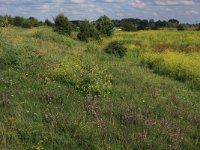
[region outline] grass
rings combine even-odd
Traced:
[[[142,31],[133,33],[119,32],[115,32],[114,36],[110,38],[104,38],[100,44],[93,41],[87,43],[83,43],[61,35],[54,33],[51,28],[43,27],[28,29],[10,27],[1,29],[0,66],[0,149],[106,149],[200,149],[200,93],[198,88],[191,88],[187,83],[192,79],[198,79],[198,70],[199,64],[198,60],[199,36],[199,32],[188,31],[180,32],[171,30],[147,31]],[[123,40],[125,45],[128,49],[126,56],[122,59],[106,54],[104,50],[108,43],[117,40]],[[81,92],[83,87],[76,89],[84,84],[83,88],[90,89],[88,93],[95,91],[89,86],[94,84],[95,90],[103,89],[104,82],[112,84],[111,88],[108,88],[109,92],[104,96],[93,96],[87,93],[86,95]],[[175,77],[183,72],[187,74],[183,74],[184,82]],[[170,45],[170,47],[160,49],[157,45],[161,43],[165,45]],[[149,61],[154,67],[148,67]],[[176,66],[183,63],[181,69]],[[159,59],[162,63],[155,61]]]

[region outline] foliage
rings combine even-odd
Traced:
[[[127,22],[126,21],[123,25],[122,29],[125,31],[137,31],[137,26],[131,23]]]
[[[58,14],[54,20],[55,24],[54,26],[54,30],[60,34],[67,35],[71,35],[72,28],[72,24],[68,19],[68,18],[63,15],[65,14],[59,14],[59,16]]]
[[[0,16],[0,27],[7,27],[9,24],[8,16]]]
[[[13,52],[17,53],[12,57],[16,58],[17,65],[3,65],[0,69],[0,149],[39,149],[45,149],[49,150],[56,149],[100,149],[98,150],[110,149],[198,149],[200,133],[199,124],[200,109],[199,100],[200,94],[199,90],[191,88],[186,82],[196,83],[196,76],[199,71],[199,55],[200,39],[199,32],[193,31],[178,32],[170,29],[151,31],[126,32],[120,31],[115,31],[112,37],[103,37],[101,43],[94,41],[90,41],[86,43],[75,40],[69,37],[52,32],[52,29],[46,26],[34,28],[27,30],[21,28],[8,26],[7,28],[2,28],[3,43],[0,49],[1,64],[3,56],[10,58]],[[107,56],[102,49],[112,41],[123,41],[124,45],[128,48],[126,59],[121,59]],[[154,55],[166,70],[160,67],[161,71],[169,74],[163,75],[152,70],[140,64],[141,60],[145,54],[154,61]],[[108,93],[104,91],[101,97],[89,96],[85,97],[86,93],[100,94],[99,90],[94,90],[100,87],[101,91],[108,88],[108,83],[112,83],[112,87]],[[169,70],[177,74],[180,79],[176,80]],[[88,85],[94,85],[95,88],[88,88]],[[192,81],[188,78],[191,74]],[[167,68],[172,65],[172,69]],[[105,84],[106,84],[105,88],[101,88]],[[181,72],[179,76],[177,72]],[[179,82],[184,79],[186,81]],[[104,94],[108,96],[103,97]]]
[[[99,34],[94,25],[89,22],[89,21],[86,20],[82,22],[80,26],[79,32],[77,36],[79,40],[84,41],[88,41],[89,38],[93,38],[99,40],[97,39],[101,39],[100,38]]]
[[[16,26],[22,26],[23,22],[24,22],[24,18],[19,16],[17,16],[13,18],[13,24]]]
[[[109,54],[114,54],[116,56],[121,58],[125,56],[127,50],[123,45],[123,43],[118,41],[113,41],[115,42],[108,43],[110,44],[106,47],[105,52]]]
[[[101,66],[96,65],[92,66],[87,64],[82,65],[78,64],[73,64],[75,65],[69,66],[62,65],[59,67],[54,69],[52,74],[52,78],[60,82],[68,85],[72,85],[77,91],[86,96],[86,95],[90,94],[94,96],[94,95],[99,96],[97,95],[105,96],[110,93],[111,87],[111,75],[106,73],[107,71],[106,69]]]
[[[104,34],[102,35],[111,36],[112,35],[114,26],[112,22],[109,18],[110,17],[108,17],[104,15],[105,16],[101,16],[96,22],[97,26],[97,30],[98,29],[100,33]]]
[[[31,28],[33,24],[32,24],[31,20],[27,19],[25,19],[22,23],[21,27],[26,28]]]
[[[184,26],[180,24],[178,26],[177,24],[177,29],[178,31],[182,31],[185,30]]]
[[[53,25],[53,24],[50,20],[46,19],[45,22],[46,25],[52,27]]]

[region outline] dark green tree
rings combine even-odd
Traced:
[[[53,25],[53,24],[50,20],[46,19],[45,21],[45,25],[52,27]]]
[[[137,26],[129,22],[125,22],[122,27],[122,30],[127,31],[137,31]]]
[[[23,28],[29,28],[33,27],[33,25],[30,19],[24,19],[24,20],[21,26]]]
[[[54,27],[54,31],[58,32],[60,34],[67,35],[71,35],[72,28],[72,24],[68,19],[68,18],[63,15],[65,14],[59,14],[59,16],[58,14],[54,20],[55,24]]]
[[[18,26],[22,26],[23,22],[25,19],[23,17],[17,16],[13,18],[13,25]]]
[[[104,15],[105,16],[101,16],[96,22],[97,24],[97,28],[100,33],[107,36],[111,36],[112,35],[114,26],[112,22],[109,18],[110,17],[108,17]]]
[[[79,40],[84,41],[86,41],[87,42],[89,38],[100,39],[99,33],[98,32],[94,25],[89,22],[89,21],[86,20],[84,21],[80,24],[80,27],[79,32],[77,36]]]

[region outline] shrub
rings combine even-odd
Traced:
[[[24,19],[23,23],[22,23],[21,27],[26,28],[31,28],[33,25],[30,19]]]
[[[182,31],[185,30],[184,26],[180,24],[178,26],[177,24],[177,29],[178,31]]]
[[[104,15],[105,16],[100,17],[96,22],[97,22],[97,28],[99,31],[101,33],[107,36],[111,36],[112,35],[114,26],[112,22],[108,17]]]
[[[13,18],[13,25],[18,26],[22,26],[23,22],[24,22],[24,18],[22,17],[17,16]]]
[[[9,25],[9,21],[7,16],[0,16],[0,27],[7,27]]]
[[[123,30],[126,31],[136,31],[137,30],[137,26],[131,23],[127,22],[125,22],[122,27]]]
[[[97,65],[86,64],[82,65],[78,64],[75,64],[71,65],[62,65],[59,67],[54,69],[51,73],[51,78],[61,83],[66,85],[70,85],[74,87],[78,92],[85,96],[89,95],[87,94],[94,96],[106,96],[110,91],[112,86],[111,81],[111,75],[110,75],[105,67]]]
[[[37,27],[42,23],[40,22],[35,18],[33,17],[29,17],[28,19],[31,25],[31,27]]]
[[[114,41],[115,42],[111,42],[107,47],[105,50],[106,53],[110,54],[114,54],[116,56],[121,58],[125,56],[127,50],[128,49],[124,47],[122,42]]]
[[[72,24],[68,19],[68,18],[63,15],[65,14],[59,14],[59,16],[58,14],[54,20],[55,24],[54,29],[54,31],[58,32],[60,34],[67,35],[71,35],[72,28]]]
[[[53,25],[53,23],[47,19],[46,18],[45,23],[46,25],[52,27]]]
[[[77,36],[79,40],[84,41],[88,41],[89,38],[99,39],[99,37],[100,39],[99,34],[94,25],[89,22],[89,21],[86,20],[82,22],[80,26],[80,30]]]

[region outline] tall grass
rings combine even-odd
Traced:
[[[200,64],[199,59],[200,61],[200,57],[199,53],[186,54],[182,53],[174,52],[170,51],[166,51],[163,53],[144,53],[142,57],[142,61],[143,63],[148,65],[148,67],[152,69],[157,73],[164,75],[168,75],[173,78],[184,82],[188,81],[192,83],[197,87],[200,88]]]
[[[155,53],[154,48],[156,41],[168,42],[165,35],[169,35],[170,40],[174,40],[174,45],[177,45],[172,36],[176,37],[176,31],[143,31],[134,33],[116,32],[112,38],[104,38],[100,44],[94,41],[87,43],[78,42],[72,39],[53,32],[51,28],[43,27],[28,29],[10,27],[3,29],[3,39],[6,44],[3,44],[0,51],[1,64],[0,73],[0,149],[49,149],[47,150],[60,149],[127,149],[199,149],[200,145],[200,132],[199,128],[200,108],[199,102],[200,92],[189,88],[186,84],[167,77],[156,74],[146,67],[140,65],[142,57],[146,65],[150,62],[164,72],[171,76],[171,72],[176,72],[172,75],[176,76],[182,70],[180,77],[186,80],[199,76],[198,53],[179,53],[178,50],[173,49],[169,52]],[[128,49],[127,55],[121,59],[105,53],[104,48],[112,41],[117,41],[122,39],[124,44]],[[198,44],[198,40],[192,41],[193,38],[198,38],[196,33],[191,32],[191,40],[187,36],[185,42],[194,46],[193,42]],[[189,31],[181,33],[183,40],[185,35],[190,36]],[[106,96],[96,96],[102,91]],[[88,95],[89,92],[94,92],[95,96]],[[87,94],[82,94],[82,91],[86,92]]]

